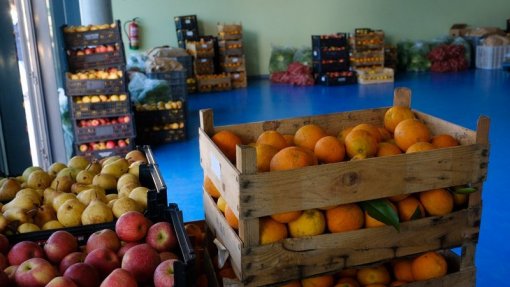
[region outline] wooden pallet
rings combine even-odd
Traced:
[[[204,203],[207,223],[211,230],[229,251],[234,269],[244,286],[262,286],[355,266],[432,250],[462,246],[465,252],[461,260],[461,272],[474,267],[473,259],[480,226],[482,182],[486,179],[488,158],[488,136],[489,118],[480,117],[476,132],[418,111],[414,111],[417,117],[428,125],[432,134],[449,133],[460,141],[460,146],[417,153],[321,165],[286,171],[256,173],[256,150],[249,146],[238,146],[236,165],[232,164],[210,139],[212,135],[221,130],[231,130],[240,136],[244,142],[254,142],[259,134],[266,130],[276,130],[284,134],[292,134],[304,124],[312,123],[320,125],[329,134],[336,134],[345,127],[364,122],[381,126],[386,108],[366,110],[218,127],[213,126],[213,110],[201,110],[200,117],[199,142],[202,168],[218,189],[239,220],[239,234],[231,228],[208,194],[204,193]],[[401,233],[389,226],[302,238],[289,238],[277,243],[266,245],[259,245],[259,218],[277,213],[310,209],[418,192],[432,189],[468,184],[478,187],[479,191],[469,196],[469,208],[438,217],[429,217],[401,224]],[[395,91],[394,105],[410,106],[410,90],[401,87]]]

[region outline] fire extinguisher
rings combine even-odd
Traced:
[[[129,43],[129,48],[133,50],[138,50],[140,46],[140,27],[137,21],[138,17],[136,17],[129,21],[125,22],[124,27],[125,32],[127,35]]]

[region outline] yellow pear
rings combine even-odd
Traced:
[[[116,178],[120,178],[123,174],[127,172],[127,168],[125,171],[121,165],[117,164],[114,162],[115,163],[111,163],[104,166],[103,167],[101,171],[101,174],[108,174],[112,175]]]
[[[74,183],[71,187],[71,193],[78,194],[85,190],[89,189],[89,185],[81,183]]]
[[[104,174],[100,173],[102,174],[95,175],[93,179],[93,183],[92,184],[100,187],[104,189],[105,190],[111,190],[116,189],[117,180],[115,176],[108,174]]]
[[[8,224],[8,220],[6,219],[2,213],[0,213],[0,233],[3,233],[5,230]]]
[[[131,164],[137,161],[141,161],[147,163],[147,160],[145,155],[142,151],[138,150],[132,150],[126,154],[125,159]]]
[[[57,196],[63,193],[50,188],[46,188],[43,193],[43,205],[50,205],[52,206],[53,199]]]
[[[40,205],[39,202],[34,202],[30,196],[23,196],[19,197],[16,197],[8,203],[3,206],[2,207],[2,212],[4,212],[8,209],[13,208],[19,208],[27,211],[36,208]]]
[[[3,211],[3,215],[8,222],[18,221],[22,224],[23,223],[30,222],[30,218],[27,214],[25,210],[17,207],[13,207],[9,209],[7,209],[4,213]]]
[[[6,180],[5,180],[1,186],[0,187],[0,201],[4,201],[5,202],[13,199],[18,191],[21,190],[21,185],[17,180],[10,178]]]
[[[56,178],[64,176],[68,176],[72,178],[73,180],[74,181],[79,171],[78,169],[71,167],[67,167],[59,171],[56,177]]]
[[[35,190],[30,188],[26,188],[19,191],[18,192],[15,197],[15,198],[22,197],[30,197],[34,203],[42,204],[42,194]]]
[[[102,166],[98,161],[94,160],[94,161],[90,163],[86,170],[94,174],[94,175],[99,174],[102,168]]]
[[[111,163],[112,163],[117,160],[121,158],[120,156],[112,156],[105,158],[100,161],[102,162],[100,162],[103,167],[108,164]]]
[[[89,189],[82,192],[77,195],[77,199],[85,205],[89,205],[89,203],[96,199],[97,199],[103,202],[107,202],[105,194],[98,191],[94,189]]]
[[[136,202],[144,211],[147,207],[147,200],[148,188],[142,187],[138,187],[134,189],[133,189],[128,197],[136,201]]]
[[[113,164],[120,166],[120,168],[125,172],[123,173],[127,173],[129,168],[130,164],[127,159],[121,158],[113,162]]]
[[[112,211],[115,217],[118,218],[123,214],[129,211],[136,211],[141,212],[143,211],[137,203],[136,201],[128,197],[123,197],[118,199],[114,202],[112,207]]]
[[[23,172],[21,176],[23,180],[23,182],[25,182],[27,181],[30,174],[35,171],[43,171],[43,169],[39,167],[35,166],[31,166],[31,167],[26,168]]]
[[[76,182],[74,180],[71,176],[65,175],[64,176],[56,177],[52,182],[50,186],[52,188],[57,191],[66,192],[70,192],[71,190],[72,185]]]
[[[81,225],[81,216],[86,206],[77,199],[69,199],[61,205],[58,209],[57,214],[57,218],[60,223],[65,227],[70,227],[77,226]]]
[[[131,182],[123,185],[118,191],[119,198],[122,197],[129,197],[130,194],[132,190],[140,186],[138,184]]]
[[[67,165],[68,165],[68,167],[74,168],[80,170],[86,169],[90,162],[86,157],[82,156],[73,156],[69,161]]]
[[[95,199],[86,207],[81,216],[81,220],[83,225],[91,224],[95,224],[109,222],[113,221],[113,214],[111,209],[101,200]]]
[[[124,173],[117,181],[117,190],[120,190],[122,186],[128,183],[134,183],[138,185],[140,185],[138,177],[135,176],[135,175],[128,173]]]
[[[56,162],[51,165],[50,166],[48,170],[48,174],[55,176],[57,175],[59,171],[67,167],[64,163],[58,162]]]
[[[76,195],[75,195],[71,193],[62,193],[54,198],[52,202],[52,206],[56,212],[57,211],[60,210],[59,209],[67,200],[76,199]]]
[[[22,223],[18,228],[18,232],[21,233],[27,233],[31,232],[40,231],[40,228],[36,225],[32,223]]]
[[[106,202],[110,202],[111,200],[118,199],[118,194],[114,193],[110,194],[106,194]]]
[[[28,187],[36,189],[44,189],[50,186],[51,182],[51,178],[47,173],[43,171],[38,170],[31,173],[30,174],[27,181],[26,182]]]
[[[57,220],[51,220],[44,224],[41,229],[44,230],[48,230],[64,228],[64,226]]]
[[[113,199],[109,201],[108,200],[107,206],[111,209],[112,209],[114,204],[117,200],[118,199]]]
[[[55,211],[51,205],[43,205],[38,208],[36,213],[33,219],[34,224],[42,228],[47,221],[55,220],[57,219]]]
[[[76,181],[77,183],[89,185],[92,184],[92,181],[95,174],[90,171],[86,170],[81,170],[77,175],[76,177]]]
[[[130,165],[128,173],[135,175],[138,179],[139,177],[139,173],[140,165],[145,164],[145,162],[141,161],[138,161],[134,162]]]

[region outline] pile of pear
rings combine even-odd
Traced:
[[[113,156],[99,160],[90,161],[86,157],[80,156],[72,157],[67,164],[57,162],[51,165],[46,171],[39,167],[32,166],[26,169],[21,176],[14,178],[4,178],[0,180],[0,233],[8,234],[22,233],[100,223],[111,222],[116,218],[129,211],[137,211],[142,212],[147,209],[147,198],[148,188],[141,186],[139,179],[139,165],[147,163],[146,155],[138,150],[133,150],[124,157]]]

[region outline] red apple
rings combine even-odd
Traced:
[[[40,258],[31,258],[19,265],[15,273],[15,281],[18,286],[43,287],[47,284],[54,278],[58,276],[58,272],[49,262],[44,259]]]
[[[142,243],[134,242],[128,242],[130,243],[125,243],[119,250],[117,253],[119,259],[122,259],[125,253],[131,248],[137,245],[141,244]]]
[[[147,244],[140,244],[129,249],[125,254],[122,260],[122,268],[131,273],[136,279],[140,283],[147,283],[152,281],[153,275],[155,270],[160,262],[160,258],[158,253],[151,247]]]
[[[75,282],[78,287],[97,287],[101,282],[99,275],[96,269],[90,265],[85,263],[75,263],[66,270],[63,277],[70,279]]]
[[[94,53],[94,49],[90,48],[85,48],[84,51],[85,54],[88,55],[92,54]]]
[[[34,258],[44,258],[44,254],[43,250],[40,246],[33,242],[29,241],[23,241],[14,245],[9,252],[7,256],[10,265],[19,265],[29,259]]]
[[[174,253],[172,252],[167,251],[159,253],[161,261],[162,262],[171,259],[179,259],[179,257]]]
[[[88,150],[88,146],[86,144],[82,144],[79,146],[79,150],[82,152],[84,152]]]
[[[107,50],[105,51],[110,52],[114,52],[115,50],[115,46],[113,45],[107,45],[106,48]]]
[[[106,144],[106,148],[109,149],[113,149],[115,146],[115,142],[113,141],[107,141]]]
[[[15,273],[18,267],[18,265],[12,265],[4,269],[4,271],[8,277],[10,281],[14,283],[14,279]]]
[[[128,116],[124,116],[123,119],[124,124],[125,123],[129,123],[130,121],[130,117]]]
[[[118,140],[118,143],[117,143],[119,147],[123,147],[127,146],[126,142],[123,140]]]
[[[105,248],[99,248],[94,250],[87,255],[84,262],[94,267],[98,272],[101,278],[104,278],[114,270],[120,267],[120,261],[118,257],[115,252],[109,249]]]
[[[0,286],[12,286],[11,283],[11,281],[8,276],[4,271],[5,270],[0,270]]]
[[[178,260],[172,259],[163,262],[159,264],[154,273],[154,283],[155,287],[173,287],[174,285],[174,263]]]
[[[118,124],[118,121],[114,119],[112,121],[111,119],[111,124],[114,125],[114,124]]]
[[[9,243],[8,239],[4,234],[0,234],[0,253],[6,255],[9,250]]]
[[[85,55],[84,51],[80,50],[77,50],[76,52],[76,56],[81,56]]]
[[[178,246],[177,238],[173,229],[173,226],[168,222],[158,222],[150,227],[147,234],[146,241],[149,245],[158,251],[158,252],[169,251],[173,249]]]
[[[9,265],[8,261],[7,260],[6,256],[1,253],[0,254],[0,270],[2,270],[2,271],[8,267]]]
[[[99,123],[99,125],[106,125],[107,124],[107,120],[103,118],[99,118],[101,119],[98,119]]]
[[[95,232],[88,238],[86,246],[87,254],[98,248],[107,248],[115,252],[119,251],[120,245],[119,238],[114,230],[108,229],[103,229]]]
[[[61,230],[53,233],[49,238],[44,246],[44,250],[46,253],[46,255],[50,262],[57,264],[67,255],[78,250],[78,242],[76,238],[70,233],[66,231]]]
[[[146,236],[149,225],[147,220],[142,213],[135,211],[129,211],[120,216],[115,225],[115,230],[117,234],[120,239],[126,242],[136,242],[142,240]]]
[[[96,119],[90,121],[90,126],[94,126],[94,127],[99,125],[101,123]]]
[[[71,279],[60,276],[54,278],[44,287],[77,287],[77,285]]]
[[[100,287],[137,287],[138,285],[136,279],[127,271],[123,269],[119,268],[117,268],[109,275],[105,279],[101,284]]]
[[[61,261],[59,266],[59,270],[61,274],[65,274],[64,273],[68,268],[76,263],[80,263],[84,262],[85,258],[85,254],[82,252],[73,252],[64,257]]]

